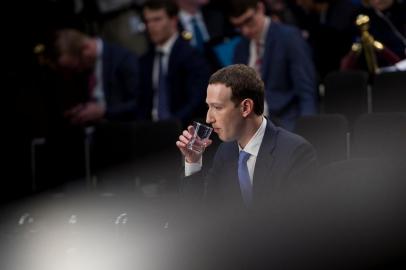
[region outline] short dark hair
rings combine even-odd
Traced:
[[[59,56],[65,53],[76,57],[81,57],[82,53],[83,45],[89,36],[79,30],[66,28],[68,29],[61,29],[56,32],[54,37],[55,37],[54,45],[58,55]]]
[[[178,15],[179,8],[178,7],[174,0],[147,0],[143,5],[143,10],[147,9],[156,10],[164,9],[168,16],[172,18]]]
[[[251,8],[255,9],[260,1],[261,0],[230,0],[228,1],[229,5],[228,12],[228,16],[233,18],[238,17],[244,14],[247,10]]]
[[[252,68],[242,64],[235,64],[223,68],[217,71],[211,76],[209,80],[209,84],[223,84],[226,86],[231,88],[232,94],[231,100],[238,106],[238,103],[247,98],[252,99],[254,103],[254,112],[258,115],[262,115],[264,111],[264,83],[258,75],[256,71]]]

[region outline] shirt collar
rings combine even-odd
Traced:
[[[97,52],[96,54],[97,58],[101,58],[103,50],[103,43],[101,39],[100,38],[96,38],[96,48]]]
[[[271,23],[271,18],[267,16],[265,16],[264,26],[263,30],[261,34],[260,44],[264,45],[266,41],[267,34]]]
[[[203,19],[201,11],[199,10],[194,14],[188,13],[188,12],[184,10],[180,10],[179,12],[179,16],[183,24],[186,24],[191,22],[192,18],[196,18],[199,22],[200,21]]]
[[[175,42],[178,37],[178,32],[177,32],[171,36],[163,45],[157,46],[156,47],[156,51],[159,51],[165,54],[165,55],[169,55]]]
[[[245,147],[243,149],[239,146],[238,146],[240,151],[243,150],[253,156],[257,156],[262,142],[264,136],[267,123],[267,121],[265,117],[261,118],[263,119],[261,125]]]

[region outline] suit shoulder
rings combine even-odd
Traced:
[[[139,59],[138,55],[134,52],[133,52],[126,48],[120,45],[103,41],[103,50],[104,52],[111,61],[116,62],[137,62]]]
[[[197,52],[190,43],[190,40],[186,37],[183,36],[185,35],[187,36],[187,34],[184,34],[181,33],[175,42],[172,48],[172,52],[176,53],[180,52],[180,56],[187,54],[193,53]]]
[[[295,26],[282,23],[276,23],[276,22],[270,25],[281,35],[288,36],[288,37],[292,35],[300,35],[301,37],[300,29]]]
[[[289,145],[293,147],[296,147],[302,145],[307,145],[311,146],[311,144],[303,137],[299,135],[279,127],[277,129],[278,137],[278,141],[282,143],[284,145]]]
[[[215,159],[219,160],[219,159],[223,160],[228,158],[226,157],[230,155],[229,154],[239,149],[238,148],[236,145],[236,142],[221,142],[216,151],[215,158]]]

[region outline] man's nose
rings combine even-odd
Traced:
[[[213,123],[213,119],[210,112],[210,109],[208,109],[206,117],[206,123],[210,124]]]

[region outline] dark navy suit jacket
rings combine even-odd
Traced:
[[[205,96],[209,75],[209,68],[206,61],[189,43],[180,36],[175,42],[170,53],[167,71],[167,83],[170,111],[173,117],[180,120],[185,124],[189,124],[190,120],[197,117],[200,118],[205,116]],[[153,66],[155,54],[155,49],[153,46],[145,55],[141,57],[141,84],[138,107],[140,117],[144,119],[152,119],[152,112],[154,92],[153,85]]]
[[[103,89],[107,105],[106,118],[112,120],[132,120],[136,119],[136,96],[139,85],[139,70],[137,57],[129,51],[120,47],[103,41],[103,50],[102,54],[103,64]]]
[[[298,116],[314,114],[317,110],[317,99],[316,76],[309,48],[302,37],[300,33],[296,28],[275,22],[271,22],[266,39],[264,55],[263,56],[261,76],[265,84],[265,97],[269,107],[269,114],[280,119],[283,126],[289,130],[293,130],[295,121]],[[250,40],[244,38],[236,48],[234,56],[234,63],[248,64],[249,58],[249,54]]]
[[[315,171],[318,165],[316,153],[312,145],[303,138],[284,129],[276,126],[268,120],[266,129],[256,161],[253,178],[253,195],[254,203],[261,203],[265,202],[270,198],[272,193],[291,188],[303,184]],[[242,205],[242,200],[238,177],[238,166],[239,150],[237,141],[221,143],[214,157],[212,168],[207,171],[202,171],[185,178],[186,192],[198,197],[203,189],[205,199],[216,204],[227,205]]]
[[[213,73],[223,66],[221,62],[218,58],[215,52],[214,47],[226,41],[231,37],[236,35],[234,28],[232,26],[222,12],[216,9],[211,8],[207,6],[203,6],[200,10],[203,18],[204,23],[207,29],[209,36],[209,40],[205,42],[204,47],[204,56],[208,61],[210,65],[210,69],[211,73]],[[178,27],[180,32],[184,31],[184,27],[180,20]]]

